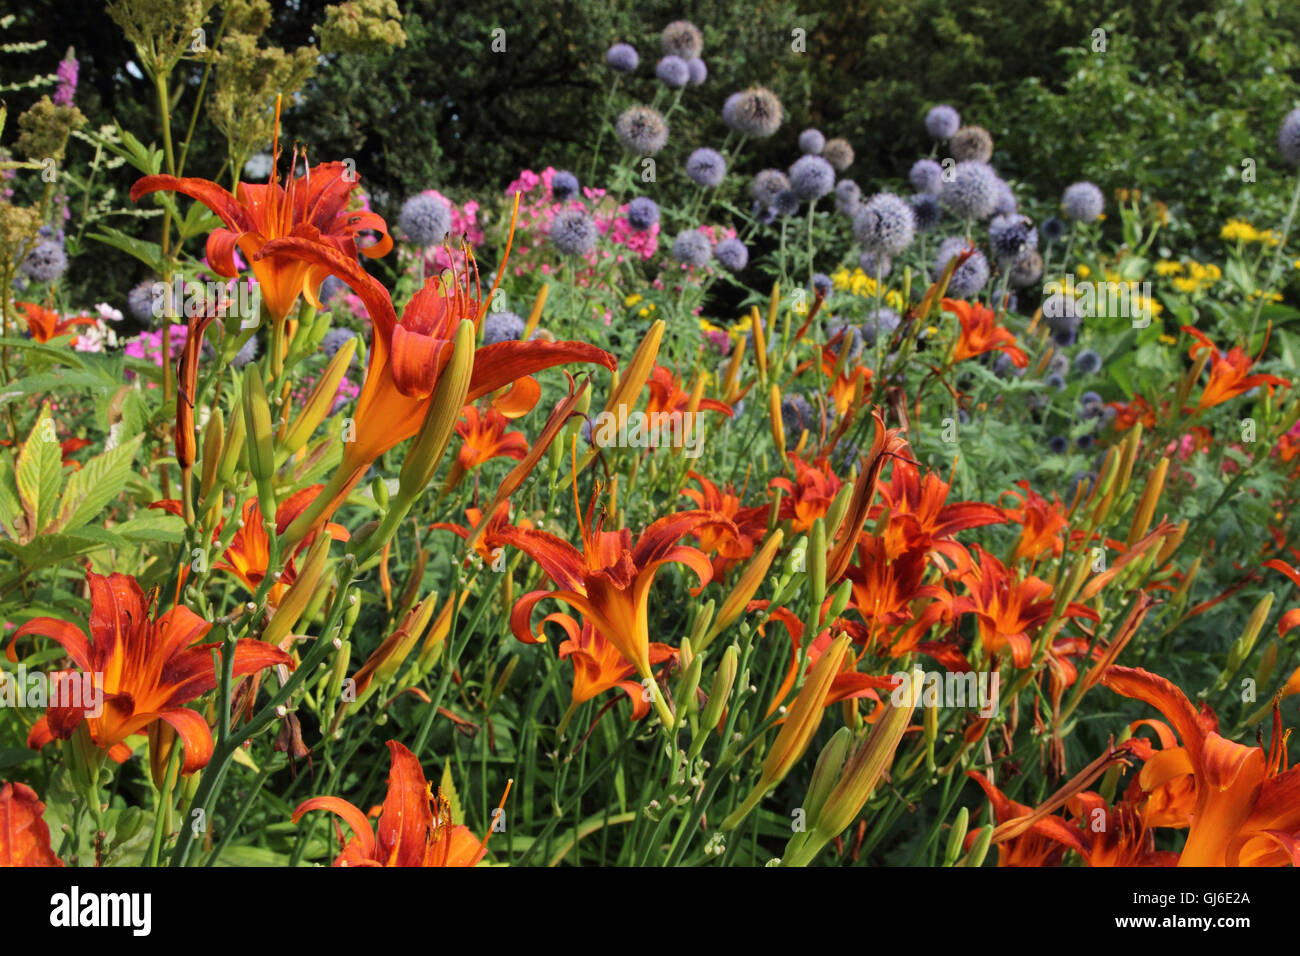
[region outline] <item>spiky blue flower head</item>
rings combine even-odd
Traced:
[[[1066,387],[1066,382],[1064,376],[1059,373],[1051,373],[1045,380],[1045,385],[1050,388],[1054,389],[1058,391],[1063,391]]]
[[[811,287],[814,292],[821,291],[824,297],[829,297],[833,290],[833,282],[828,275],[821,273],[816,273],[812,276],[811,283]]]
[[[840,344],[836,348],[837,353],[841,352],[847,345],[849,358],[856,360],[862,353],[866,343],[862,330],[856,326],[839,320],[828,326],[826,332],[828,345],[843,332],[843,337]]]
[[[859,257],[859,266],[864,274],[872,278],[878,278],[882,279],[888,277],[892,270],[892,260],[888,255],[868,251],[862,253]]]
[[[331,358],[350,340],[356,337],[356,333],[348,328],[332,328],[322,337],[319,348],[324,356]]]
[[[788,177],[781,171],[774,169],[765,169],[756,174],[750,184],[750,193],[754,200],[766,206],[771,206],[779,194],[790,189],[790,182]]]
[[[688,69],[690,85],[695,86],[703,84],[707,80],[708,74],[707,64],[699,56],[686,60]]]
[[[1027,253],[1036,250],[1038,241],[1037,232],[1028,218],[1022,215],[996,215],[989,223],[989,244],[998,263],[1014,263]]]
[[[826,138],[820,131],[814,128],[808,128],[801,132],[798,139],[798,145],[801,152],[805,154],[821,155],[826,143]]]
[[[982,220],[993,214],[997,204],[999,179],[993,169],[984,162],[965,161],[957,163],[952,169],[952,178],[941,185],[940,202],[956,216],[963,219]]]
[[[46,240],[36,244],[20,265],[21,271],[35,282],[51,283],[61,276],[67,269],[68,259],[60,243],[50,240]]]
[[[664,54],[674,55],[686,60],[699,57],[702,51],[703,39],[701,31],[692,22],[685,20],[678,20],[670,23],[663,29],[660,39]]]
[[[1098,478],[1097,472],[1087,471],[1074,473],[1069,482],[1065,499],[1067,503],[1072,501],[1081,487],[1085,498]]]
[[[1093,375],[1101,369],[1103,364],[1101,357],[1094,349],[1082,349],[1075,357],[1073,366],[1076,371],[1084,375]]]
[[[685,60],[675,55],[668,55],[659,60],[656,67],[656,77],[670,89],[679,89],[686,86],[690,78],[690,70]]]
[[[947,105],[938,105],[930,109],[925,118],[925,128],[932,137],[938,140],[948,140],[957,132],[961,124],[960,116],[955,109]]]
[[[720,152],[703,146],[691,153],[686,162],[685,167],[688,177],[698,185],[708,187],[716,187],[722,182],[726,174],[726,161]]]
[[[817,155],[804,155],[790,167],[789,176],[792,191],[799,200],[805,201],[819,199],[832,191],[835,183],[835,172],[829,162]]]
[[[231,359],[230,366],[235,369],[241,369],[257,358],[258,352],[258,340],[254,335],[241,347]]]
[[[749,257],[748,250],[742,241],[736,238],[728,238],[719,242],[714,250],[714,256],[723,267],[732,272],[742,271],[747,265]]]
[[[819,432],[821,424],[817,422],[817,412],[804,396],[797,394],[788,394],[782,399],[781,408],[782,423],[788,446],[794,446],[799,440],[803,432],[807,430],[811,436]]]
[[[1089,390],[1081,394],[1078,399],[1081,411],[1079,416],[1085,419],[1099,417],[1103,401],[1100,395],[1094,391]]]
[[[578,179],[572,172],[565,170],[556,172],[552,179],[551,188],[553,197],[558,201],[563,202],[577,195],[580,187]]]
[[[731,94],[724,103],[722,114],[724,121],[729,127],[747,137],[754,138],[767,138],[774,134],[780,126],[783,118],[783,110],[779,98],[765,87],[753,87]]]
[[[1082,181],[1068,186],[1063,193],[1062,208],[1065,216],[1069,219],[1081,222],[1090,222],[1098,219],[1104,208],[1104,197],[1100,189],[1092,182]]]
[[[1010,356],[1004,353],[1000,353],[994,360],[993,365],[993,370],[995,374],[1002,378],[1013,377],[1018,378],[1023,377],[1026,373],[1027,369],[1018,367],[1015,365]]]
[[[550,234],[551,242],[558,252],[567,256],[580,256],[593,249],[598,237],[598,230],[592,218],[581,210],[566,210],[556,215],[551,225]]]
[[[128,311],[136,319],[141,322],[149,322],[153,317],[153,281],[146,280],[133,287],[128,294],[127,299]]]
[[[1070,370],[1070,360],[1064,353],[1057,351],[1052,356],[1048,363],[1047,369],[1049,373],[1059,374],[1063,376]]]
[[[919,159],[913,165],[909,173],[909,183],[916,192],[932,194],[937,196],[940,192],[942,184],[942,168],[939,163],[931,159]]]
[[[939,224],[942,217],[942,211],[937,197],[929,193],[918,193],[908,198],[908,202],[912,209],[916,231],[926,233],[933,231]]]
[[[1076,440],[1077,447],[1082,451],[1086,452],[1092,449],[1095,443],[1095,439],[1093,435],[1088,433],[1079,436]]]
[[[867,314],[862,326],[862,330],[864,338],[868,344],[874,345],[878,335],[882,335],[887,339],[893,335],[901,323],[901,319],[897,312],[887,307],[882,307]]]
[[[1047,446],[1050,452],[1054,454],[1064,454],[1068,449],[1068,440],[1065,436],[1059,435],[1054,435],[1048,439]]]
[[[451,213],[445,202],[433,196],[420,193],[409,197],[402,205],[399,216],[399,227],[408,240],[417,245],[427,247],[443,241],[451,229]]]
[[[643,232],[648,231],[659,219],[659,208],[655,202],[647,197],[637,197],[629,202],[626,215],[630,226],[636,231]]]
[[[995,206],[995,215],[1012,215],[1018,212],[1018,203],[1010,185],[1000,178],[997,185],[998,197]]]
[[[989,264],[983,253],[977,250],[963,263],[957,267],[953,274],[946,291],[947,296],[958,299],[968,299],[984,287],[989,277]],[[937,273],[942,273],[949,260],[964,251],[968,246],[968,241],[960,237],[952,237],[942,242],[936,255],[935,267]]]
[[[952,157],[959,162],[970,161],[988,163],[993,155],[993,141],[991,135],[983,127],[970,125],[961,127],[950,139],[949,146]]]
[[[1053,216],[1043,221],[1040,227],[1040,232],[1044,240],[1048,242],[1055,242],[1064,238],[1068,231],[1068,226],[1064,221],[1057,217]]]
[[[618,43],[611,46],[606,52],[606,62],[609,67],[620,73],[633,73],[639,65],[639,56],[634,47],[625,43]]]
[[[509,341],[518,341],[523,334],[526,325],[525,320],[515,313],[510,311],[489,311],[486,315],[483,322],[483,340],[485,345]]]
[[[1077,303],[1073,296],[1060,289],[1045,295],[1042,305],[1043,317],[1050,329],[1055,333],[1076,332],[1082,320]]]
[[[821,154],[824,159],[838,172],[844,172],[853,164],[855,157],[854,151],[850,143],[845,139],[837,137],[826,141]]]
[[[877,193],[865,204],[853,222],[853,236],[866,251],[888,256],[898,255],[912,243],[915,235],[915,219],[911,205],[893,193]]]
[[[1009,284],[1015,289],[1026,289],[1035,284],[1041,279],[1044,266],[1042,256],[1035,250],[1031,250],[1024,253],[1014,261],[1008,276]]]
[[[331,275],[325,278],[322,283],[318,294],[318,298],[322,305],[328,304],[333,298],[341,293],[348,288],[344,282],[335,276]]]
[[[1295,109],[1285,117],[1279,129],[1278,138],[1278,146],[1281,153],[1286,162],[1293,166],[1300,166],[1300,109]]]
[[[620,115],[615,124],[616,135],[623,148],[634,155],[651,156],[659,152],[666,145],[668,137],[668,128],[662,116],[649,106],[637,105],[628,108]]]
[[[861,198],[861,190],[857,183],[850,179],[841,179],[835,186],[836,207],[838,212],[849,217],[856,216],[860,210]]]
[[[772,204],[772,209],[777,217],[787,217],[795,215],[799,209],[799,199],[792,190],[785,190],[777,194]]]
[[[708,237],[698,229],[688,229],[679,233],[674,240],[671,251],[672,258],[678,262],[685,265],[698,267],[706,265],[711,257],[712,251]]]

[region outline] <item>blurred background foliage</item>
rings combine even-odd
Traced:
[[[1288,0],[1158,0],[1138,5],[1102,0],[888,0],[721,0],[693,3],[638,0],[481,0],[462,9],[425,0],[399,0],[407,43],[370,55],[326,54],[284,116],[285,139],[303,142],[314,161],[353,156],[379,212],[392,214],[406,195],[431,186],[458,200],[496,196],[523,168],[568,167],[584,171],[611,79],[603,54],[612,41],[631,42],[641,54],[641,67],[620,91],[621,104],[653,97],[659,32],[669,20],[688,17],[704,31],[708,81],[687,91],[662,162],[680,162],[693,147],[722,141],[719,108],[728,93],[759,82],[780,94],[788,114],[781,134],[747,149],[746,169],[789,165],[798,131],[810,124],[851,141],[858,158],[848,173],[867,191],[900,183],[914,158],[932,151],[920,120],[929,106],[946,101],[994,135],[999,172],[1027,187],[1023,194],[1053,200],[1070,181],[1090,177],[1107,191],[1132,186],[1168,204],[1175,220],[1171,235],[1194,252],[1196,236],[1212,239],[1229,216],[1274,217],[1283,202],[1282,167],[1272,138],[1278,121],[1296,103],[1300,42],[1300,5]],[[5,39],[12,42],[58,38],[39,51],[0,59],[8,82],[54,71],[70,46],[81,62],[77,102],[93,131],[115,119],[145,142],[161,140],[153,90],[132,60],[133,49],[100,5],[71,0],[24,0]],[[326,0],[279,2],[262,42],[290,50],[319,41],[315,25],[325,21]],[[69,278],[86,301],[121,301],[137,279],[116,255],[80,262]],[[186,175],[217,176],[227,148],[205,113],[195,132]],[[185,62],[174,80],[179,116],[188,117],[199,83],[200,65]],[[122,167],[96,187],[124,194],[134,174]],[[41,90],[6,94],[11,118],[28,107]],[[91,146],[74,141],[67,162],[89,162]],[[1244,159],[1254,159],[1256,184],[1241,180]],[[504,29],[505,51],[491,50],[496,28]],[[806,53],[794,52],[802,30]]]

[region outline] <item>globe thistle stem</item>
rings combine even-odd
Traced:
[[[612,111],[614,99],[621,82],[621,75],[616,74],[607,94],[596,141],[590,159],[587,175],[584,181],[589,183],[593,181],[596,166],[607,128],[612,124]]]
[[[1296,182],[1288,212],[1283,224],[1281,237],[1275,249],[1267,280],[1255,308],[1247,341],[1252,340],[1267,296],[1271,294],[1278,278],[1282,257],[1289,233],[1293,225],[1300,201],[1300,175],[1296,175]]]

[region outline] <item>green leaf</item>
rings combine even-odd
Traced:
[[[87,523],[121,492],[131,472],[131,464],[144,436],[139,435],[129,441],[93,458],[71,476],[60,504],[59,516],[52,529],[56,531],[70,531]]]
[[[444,766],[439,785],[439,792],[448,802],[453,826],[458,826],[464,824],[464,813],[452,779],[450,762]]]
[[[126,521],[113,526],[112,531],[128,541],[135,543],[159,543],[178,544],[184,539],[184,521],[180,517],[156,510],[148,510]]]
[[[34,428],[24,444],[16,469],[16,486],[27,524],[25,537],[29,540],[36,535],[53,513],[62,483],[62,453],[47,406],[43,406]]]
[[[143,262],[153,271],[159,274],[162,270],[161,247],[156,243],[134,238],[116,228],[100,225],[101,232],[91,234],[90,237],[126,252]]]
[[[106,548],[123,548],[129,546],[128,542],[116,534],[99,528],[87,527],[70,534],[43,534],[29,544],[22,545],[0,540],[0,548],[16,557],[25,567],[28,572],[33,571]]]

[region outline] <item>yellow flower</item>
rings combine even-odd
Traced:
[[[1262,231],[1257,234],[1257,240],[1271,247],[1277,246],[1280,240],[1276,233],[1271,229]]]
[[[1158,275],[1165,276],[1177,275],[1184,271],[1184,267],[1181,263],[1168,260],[1162,260],[1155,265],[1155,270]]]
[[[1222,276],[1222,270],[1216,265],[1212,263],[1206,266],[1206,274],[1210,281],[1218,281]]]
[[[1180,277],[1173,279],[1173,284],[1178,290],[1189,294],[1199,291],[1201,285],[1201,281],[1195,278]]]
[[[642,301],[642,295],[638,294],[634,294],[627,297],[624,302],[625,307],[630,307]]]
[[[1091,274],[1091,269],[1086,265],[1081,263],[1075,268],[1075,272],[1080,278],[1087,279]]]
[[[1162,334],[1158,337],[1158,341],[1167,345],[1173,345],[1177,344],[1177,340],[1175,337],[1164,334]]]
[[[1230,220],[1221,231],[1220,238],[1230,240],[1255,241],[1259,236],[1256,230],[1249,224],[1241,220]]]

